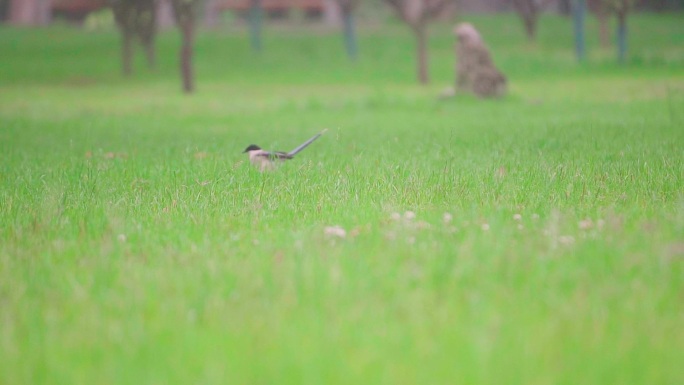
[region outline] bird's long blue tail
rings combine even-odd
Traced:
[[[289,156],[293,156],[300,152],[327,131],[327,129],[324,129],[324,130],[314,136],[293,150],[288,153]]]

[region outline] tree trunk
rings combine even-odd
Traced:
[[[418,81],[422,84],[428,84],[429,82],[428,62],[427,45],[427,32],[425,22],[420,22],[413,27],[416,40],[417,73]]]
[[[586,5],[585,0],[574,0],[573,5],[573,19],[575,39],[575,44],[577,60],[581,62],[585,60],[585,25]]]
[[[109,3],[113,12],[115,21],[122,37],[121,57],[122,65],[122,71],[125,76],[131,75],[133,71],[134,41],[139,40],[143,47],[150,70],[155,68],[155,45],[154,47],[157,26],[156,5],[154,0],[138,0],[118,1],[110,0]]]
[[[199,0],[172,0],[172,4],[177,25],[180,31],[182,38],[182,44],[179,57],[183,89],[184,93],[192,93],[194,90],[194,74],[192,62],[193,58],[194,35],[195,19],[195,10]]]
[[[144,48],[147,61],[149,69],[154,70],[156,69],[156,54],[154,42],[154,38],[144,43]]]
[[[348,56],[352,61],[356,61],[358,55],[358,51],[356,39],[354,19],[353,14],[351,10],[343,11],[344,31],[345,41],[345,45]]]
[[[598,23],[599,29],[599,36],[600,46],[603,48],[607,48],[610,46],[610,42],[609,21],[607,9],[602,5],[598,6],[601,7],[596,10],[596,15]]]
[[[536,42],[536,37],[537,15],[532,12],[524,16],[524,23],[526,34],[528,41],[532,42]]]
[[[559,0],[558,3],[558,13],[564,16],[570,16],[572,12],[573,6],[572,2],[574,1],[572,0]]]
[[[194,20],[191,18],[186,18],[180,25],[182,36],[182,46],[180,56],[181,73],[183,81],[183,89],[185,93],[192,93],[194,90],[194,77],[192,61],[193,57],[194,27]]]
[[[132,31],[122,29],[122,71],[125,76],[130,76],[132,73],[132,65],[133,45],[132,47],[133,39],[133,35]]]
[[[621,11],[617,13],[618,24],[617,31],[618,61],[623,64],[626,60],[627,44],[627,11]]]
[[[536,39],[536,30],[539,11],[540,6],[535,3],[536,0],[513,0],[513,5],[516,12],[522,20],[528,41],[533,43]]]
[[[154,0],[147,0],[140,3],[138,10],[139,13],[137,17],[137,32],[144,49],[149,69],[154,70],[156,65],[155,43],[157,28],[157,7]]]

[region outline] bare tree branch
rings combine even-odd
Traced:
[[[428,35],[427,28],[429,21],[433,20],[438,17],[450,0],[384,0],[388,5],[394,9],[399,16],[406,24],[410,26],[416,39],[416,53],[418,81],[424,84],[429,82],[428,57]]]

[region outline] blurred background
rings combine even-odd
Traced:
[[[640,33],[639,28],[652,29],[664,19],[672,28],[662,31],[663,41],[671,47],[681,41],[680,31],[675,27],[678,19],[684,26],[684,0],[0,0],[0,24],[34,28],[56,25],[90,33],[119,31],[121,50],[121,69],[124,75],[132,75],[135,59],[136,46],[140,43],[148,68],[157,69],[157,36],[177,28],[181,37],[180,45],[174,44],[180,53],[180,69],[182,88],[188,94],[195,89],[193,57],[197,30],[243,34],[252,54],[265,50],[264,29],[277,28],[302,35],[319,36],[340,32],[339,47],[351,62],[358,62],[362,52],[356,30],[361,29],[362,36],[374,36],[369,31],[396,30],[395,25],[404,25],[413,36],[415,50],[404,51],[404,55],[414,61],[416,81],[425,84],[430,82],[429,50],[434,47],[427,27],[435,23],[437,32],[432,36],[442,40],[437,55],[450,56],[449,63],[454,61],[448,42],[454,39],[451,29],[457,21],[479,20],[478,28],[484,28],[484,39],[494,47],[494,59],[498,57],[515,72],[515,63],[505,63],[507,56],[496,52],[513,48],[504,41],[509,36],[520,37],[516,40],[516,51],[553,61],[553,55],[543,51],[545,47],[562,47],[568,52],[574,52],[575,62],[585,61],[587,54],[587,39],[601,50],[594,58],[605,59],[609,49],[612,61],[623,64],[630,60],[652,61],[654,56],[648,53],[650,35]],[[638,21],[635,33],[630,34],[630,14],[666,15]],[[641,50],[638,56],[629,56],[630,36],[635,36]],[[367,47],[365,52],[375,55],[378,47],[371,38],[364,42]],[[5,36],[8,40],[39,36],[14,32]],[[361,81],[365,70],[362,65],[354,70]],[[15,58],[11,43],[5,50],[8,58]],[[659,51],[657,61],[668,62],[668,56]],[[167,56],[162,38],[162,70]],[[437,71],[444,73],[454,70],[442,70],[437,63]],[[254,62],[254,56],[244,62]],[[453,64],[442,64],[447,69]],[[270,34],[276,38],[279,32]]]
[[[328,25],[336,25],[341,22],[341,13],[336,0],[198,0],[198,5],[202,8],[198,18],[203,25],[214,26],[232,22],[237,18],[246,17],[250,6],[255,3],[260,3],[269,19],[301,24],[304,19]],[[41,26],[56,22],[63,22],[79,26],[86,25],[114,23],[107,5],[121,1],[93,0],[0,0],[0,22],[18,25]],[[514,12],[519,1],[513,0],[453,0],[450,7],[446,7],[442,12],[446,18],[456,10],[463,13],[497,13]],[[637,0],[633,2],[635,11],[651,11],[655,12],[680,11],[684,8],[683,0]],[[387,16],[381,0],[359,1],[359,16],[368,21],[381,20]],[[545,6],[542,11],[570,15],[573,0],[529,0],[532,4]],[[171,0],[156,0],[159,27],[170,27],[173,23]],[[601,0],[586,0],[591,6]]]

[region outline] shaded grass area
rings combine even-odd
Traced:
[[[175,35],[160,37],[160,70],[123,81],[118,77],[116,35],[110,31],[87,36],[68,28],[37,31],[2,29],[1,53],[13,53],[0,72],[0,383],[355,383],[572,384],[583,383],[676,384],[681,382],[684,227],[684,77],[677,67],[683,60],[680,16],[644,16],[633,19],[645,36],[633,40],[631,63],[620,69],[607,59],[578,66],[573,63],[567,20],[544,19],[538,46],[524,44],[517,20],[510,18],[476,18],[511,81],[511,94],[500,101],[480,101],[464,95],[441,101],[436,94],[451,81],[451,42],[447,26],[436,26],[433,38],[433,86],[414,86],[410,36],[399,26],[365,30],[361,41],[370,48],[355,66],[344,61],[340,38],[332,32],[310,37],[300,29],[273,36],[262,57],[248,53],[247,40],[230,29],[202,33],[197,46],[199,94],[180,96],[175,71]],[[260,174],[247,165],[241,151],[250,143],[287,151],[325,126],[331,130],[298,158],[271,174]],[[347,237],[325,236],[326,226],[344,227]]]

